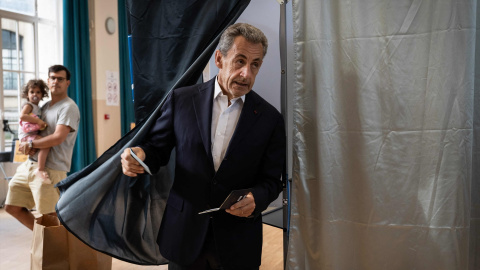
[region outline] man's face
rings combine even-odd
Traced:
[[[252,88],[254,84],[255,78],[258,73],[263,61],[263,47],[260,43],[256,44],[248,42],[242,35],[235,38],[234,43],[228,52],[226,56],[224,56],[217,50],[215,54],[215,62],[217,67],[219,68],[218,79],[219,84],[224,94],[228,96],[229,100],[239,97],[248,93]]]
[[[50,90],[51,96],[54,97],[54,96],[61,97],[67,96],[67,90],[70,83],[70,82],[71,81],[66,79],[66,71],[62,70],[58,72],[50,72],[49,75],[48,82],[48,86]]]

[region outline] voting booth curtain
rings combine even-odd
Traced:
[[[294,61],[293,140],[293,180],[291,221],[287,265],[287,269],[363,269],[367,270],[402,269],[480,269],[480,165],[479,160],[480,94],[479,90],[480,46],[477,31],[479,25],[477,1],[445,0],[358,1],[316,0],[293,0]]]
[[[131,80],[130,59],[129,57],[130,53],[128,34],[129,36],[128,25],[128,21],[126,9],[126,0],[118,0],[118,20],[119,52],[120,81],[121,121],[121,134],[123,136],[130,131],[132,127],[132,123],[135,123],[135,118],[133,98],[133,89]]]
[[[74,0],[65,0],[63,3],[63,23],[64,29],[63,33],[64,51],[64,65],[68,68],[71,73],[71,83],[68,89],[68,96],[74,100],[78,106],[80,111],[80,123],[72,157],[72,163],[70,173],[75,172],[83,168],[95,160],[96,156],[96,152],[93,127],[93,114],[92,97],[89,32],[88,1]]]

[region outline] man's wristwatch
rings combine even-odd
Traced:
[[[28,148],[31,149],[33,148],[33,142],[34,141],[30,140],[28,142]]]

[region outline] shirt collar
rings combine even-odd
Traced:
[[[215,82],[214,93],[213,100],[214,100],[219,96],[220,96],[224,95],[218,82],[218,76],[216,76]],[[243,96],[239,97],[242,101],[243,104],[245,101],[245,95],[241,95]],[[232,105],[238,98],[235,98],[231,100]]]

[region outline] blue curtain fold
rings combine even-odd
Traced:
[[[79,107],[81,119],[72,158],[72,164],[70,174],[80,170],[97,159],[96,158],[96,152],[93,127],[94,127],[93,117],[90,55],[89,21],[88,10],[88,1],[76,0],[63,0],[64,40],[64,65],[71,71],[71,83],[68,90],[68,96],[74,100]]]
[[[118,0],[118,26],[119,48],[120,72],[120,84],[121,106],[121,132],[123,136],[130,131],[131,123],[135,123],[135,118],[134,107],[130,75],[131,70],[130,69],[129,50],[128,43],[128,19],[126,11],[126,0]]]

